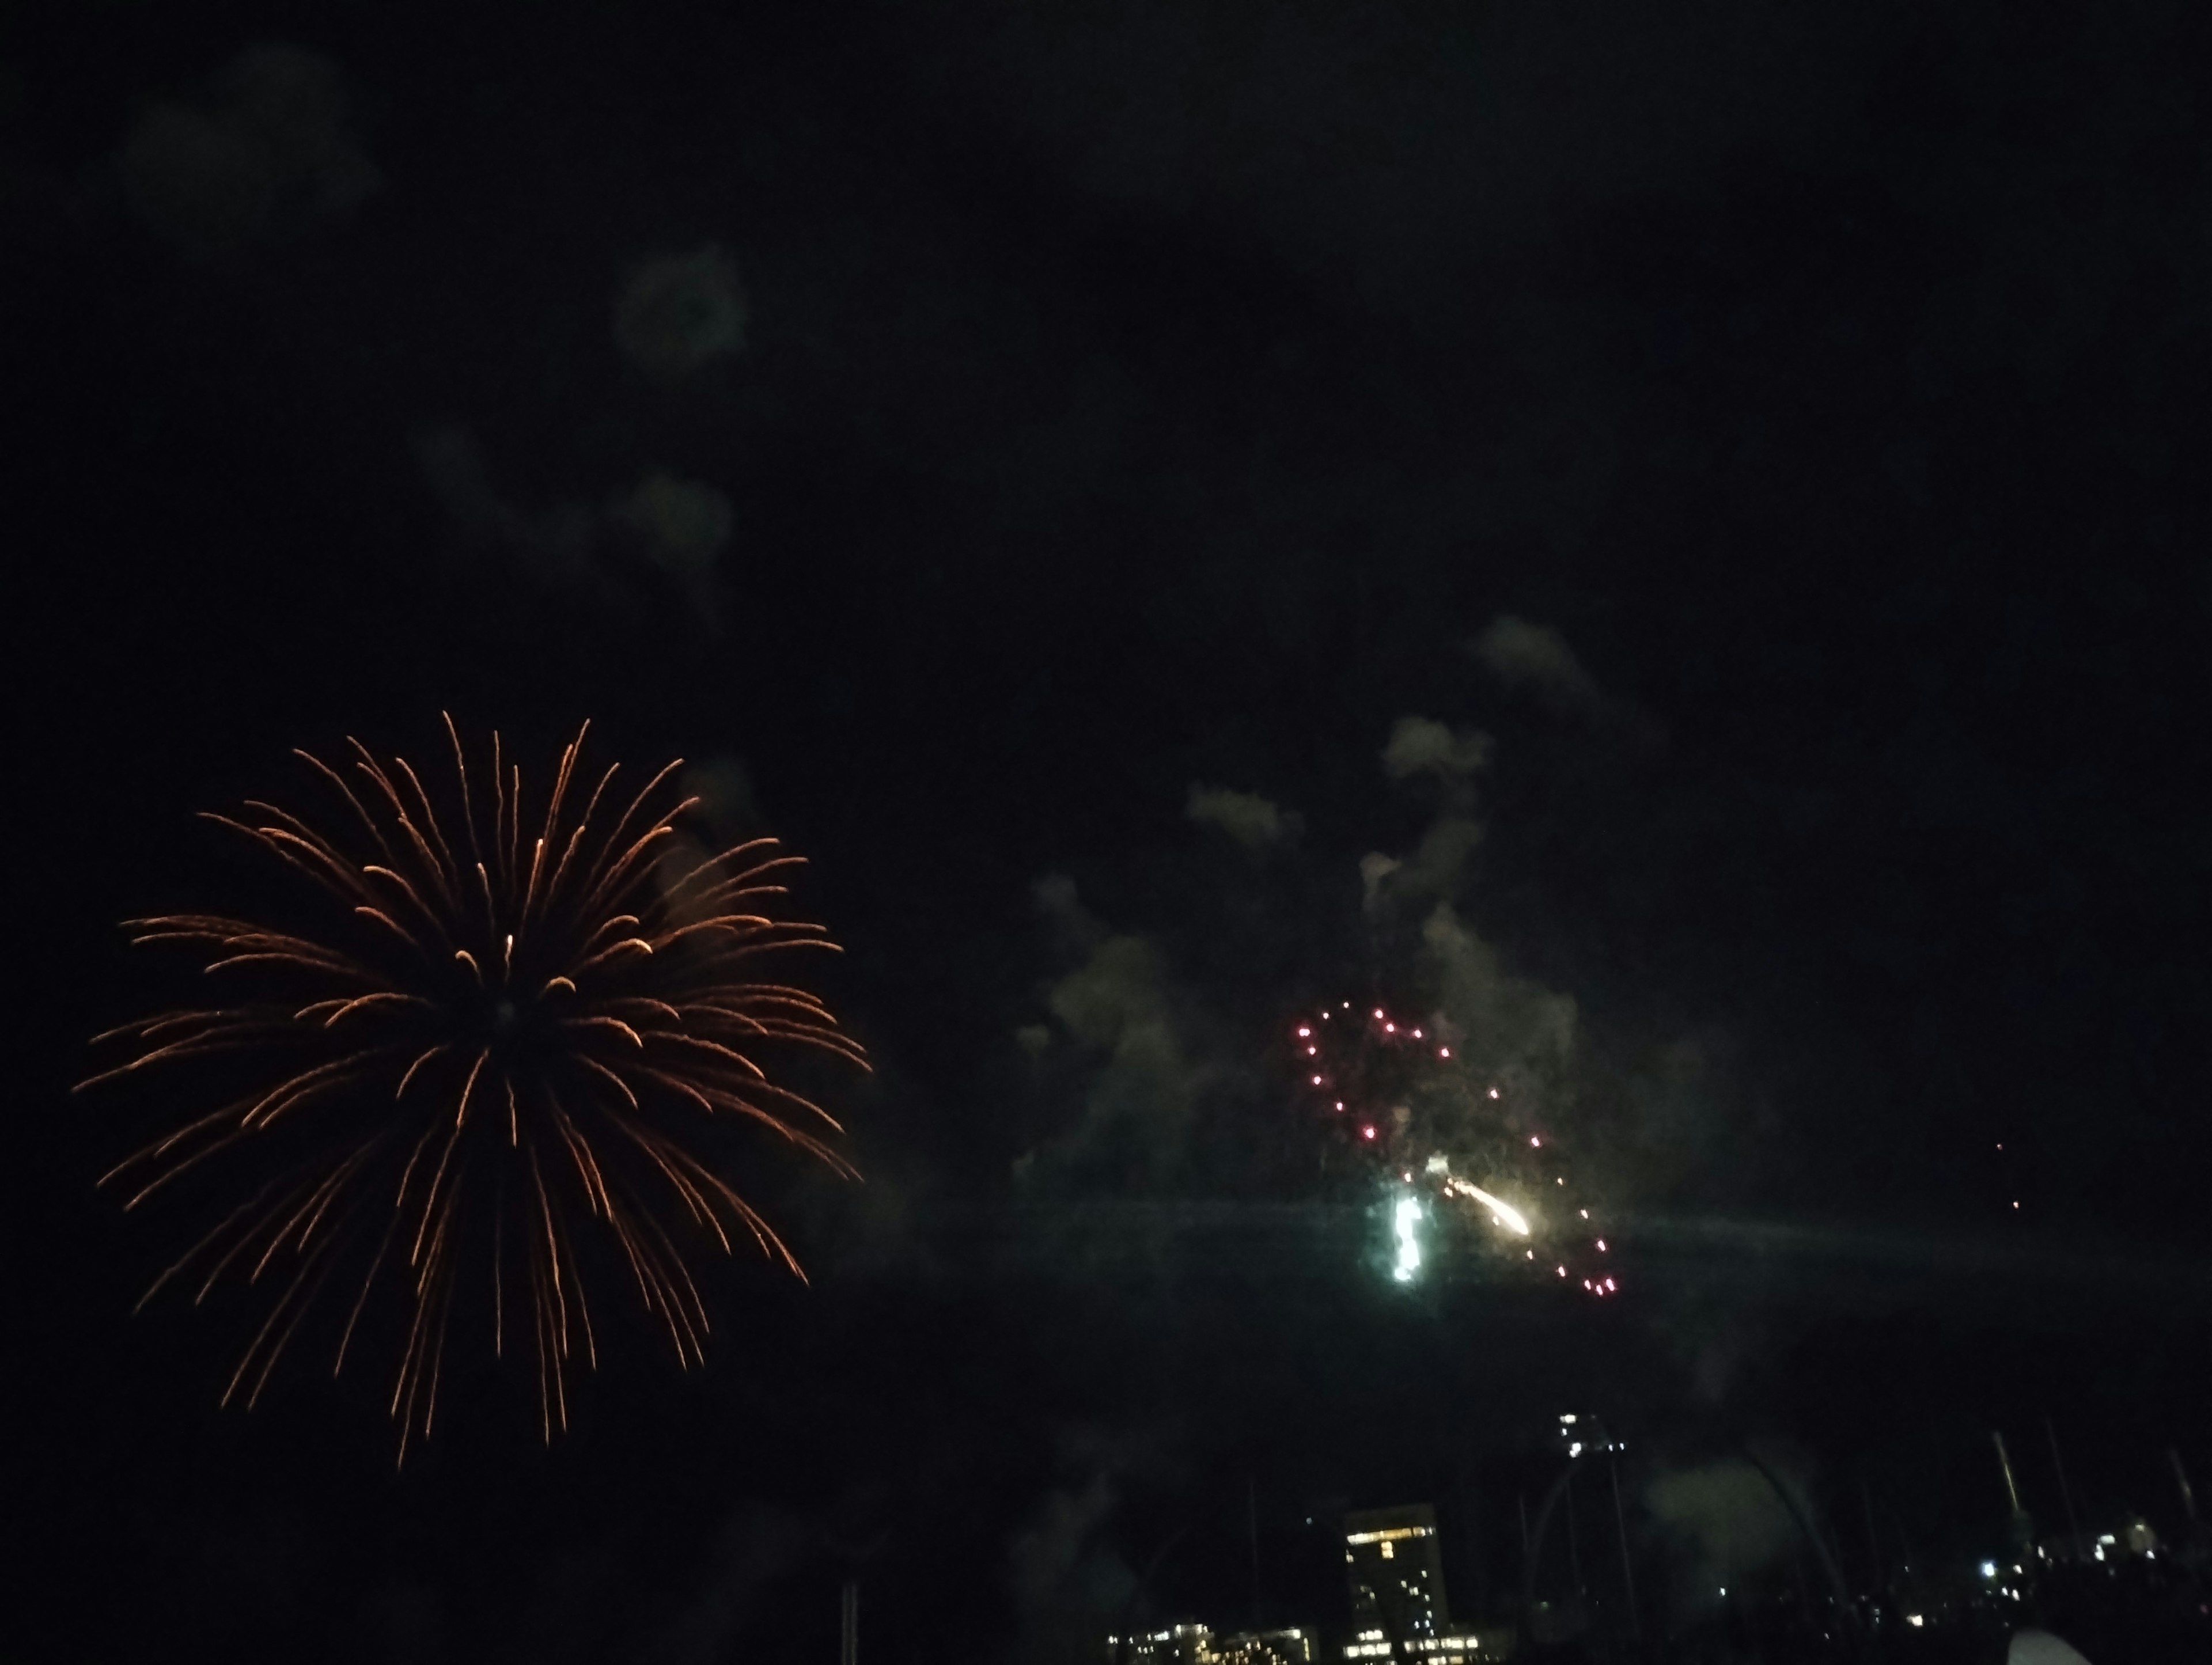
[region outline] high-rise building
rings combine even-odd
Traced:
[[[1183,1621],[1155,1632],[1108,1638],[1109,1665],[1312,1665],[1313,1656],[1310,1633],[1296,1628],[1237,1634],[1216,1638],[1205,1624]]]
[[[1209,1665],[1312,1665],[1313,1655],[1311,1634],[1299,1627],[1230,1635],[1218,1639],[1211,1650]]]
[[[1510,1631],[1475,1631],[1455,1628],[1450,1622],[1435,1512],[1427,1504],[1349,1514],[1345,1518],[1347,1577],[1353,1618],[1352,1635],[1344,1650],[1346,1661],[1398,1659],[1417,1665],[1472,1665],[1510,1653],[1514,1639]]]
[[[1108,1638],[1109,1658],[1117,1665],[1207,1665],[1212,1655],[1212,1639],[1209,1627],[1201,1623],[1188,1621],[1173,1624],[1156,1632]]]
[[[1347,1575],[1354,1630],[1361,1639],[1404,1645],[1438,1637],[1450,1628],[1435,1510],[1430,1504],[1413,1504],[1349,1514],[1345,1518]]]

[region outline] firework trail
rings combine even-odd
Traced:
[[[324,1287],[337,1279],[345,1316],[335,1341],[334,1374],[355,1349],[364,1314],[396,1295],[404,1329],[391,1402],[404,1461],[410,1437],[429,1435],[456,1295],[487,1308],[495,1352],[504,1353],[510,1328],[529,1331],[544,1436],[567,1424],[568,1368],[599,1354],[586,1256],[629,1284],[687,1368],[702,1359],[709,1319],[686,1253],[748,1240],[803,1278],[792,1252],[700,1149],[719,1123],[764,1130],[843,1175],[854,1174],[825,1139],[842,1131],[827,1112],[770,1076],[769,1063],[795,1048],[867,1063],[818,998],[794,982],[762,981],[764,957],[833,947],[818,926],[777,916],[794,859],[763,838],[709,854],[677,832],[696,799],[671,802],[672,762],[615,812],[615,765],[586,793],[577,769],[586,727],[564,751],[542,811],[526,812],[524,781],[493,734],[489,773],[476,775],[450,717],[454,787],[437,803],[405,759],[380,760],[355,740],[345,771],[300,751],[337,808],[337,835],[274,805],[249,800],[243,817],[205,817],[249,841],[320,891],[320,915],[295,930],[215,915],[177,914],[125,921],[133,944],[181,944],[203,952],[226,999],[143,1019],[94,1038],[132,1053],[83,1088],[177,1068],[203,1078],[195,1107],[103,1177],[133,1210],[194,1170],[234,1175],[236,1205],[161,1273],[139,1304],[179,1281],[201,1302],[227,1276],[278,1289],[222,1395],[253,1404]]]
[[[1291,1024],[1291,1063],[1297,1073],[1300,1100],[1329,1133],[1338,1159],[1397,1191],[1392,1213],[1397,1281],[1410,1281],[1422,1264],[1417,1234],[1425,1212],[1415,1192],[1471,1207],[1456,1210],[1492,1227],[1512,1257],[1601,1299],[1619,1293],[1609,1243],[1576,1188],[1559,1143],[1544,1131],[1530,1107],[1514,1103],[1504,1085],[1483,1078],[1442,1034],[1382,1007],[1342,1002],[1302,1015]]]

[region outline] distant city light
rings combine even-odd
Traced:
[[[1986,1580],[1993,1580],[1997,1575],[1997,1565],[1992,1561],[1985,1560],[1980,1564],[1980,1575]]]

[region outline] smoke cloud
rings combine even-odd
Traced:
[[[1142,1435],[1075,1427],[1061,1433],[1058,1455],[1064,1478],[1044,1495],[1008,1541],[1006,1577],[1020,1616],[1022,1634],[1016,1653],[1020,1659],[1059,1662],[1094,1656],[1103,1638],[1121,1623],[1138,1593],[1138,1578],[1119,1553],[1103,1539],[1129,1477],[1161,1472],[1164,1463],[1154,1440]]]
[[[648,561],[665,574],[708,623],[717,622],[719,609],[716,583],[718,557],[731,538],[735,515],[730,498],[714,486],[656,470],[610,509],[610,524],[629,536]]]
[[[1217,828],[1246,848],[1255,850],[1295,839],[1299,829],[1299,817],[1262,796],[1224,787],[1193,783],[1186,804],[1186,815],[1192,822]]]
[[[733,264],[720,248],[710,245],[690,254],[650,258],[634,268],[623,283],[615,302],[613,331],[617,346],[631,365],[653,380],[669,383],[683,380],[716,360],[743,350],[749,308]]]
[[[433,496],[466,541],[501,550],[526,579],[550,587],[617,596],[635,586],[666,583],[708,629],[720,624],[720,556],[730,541],[736,515],[729,497],[713,485],[659,469],[647,471],[637,486],[600,509],[572,500],[534,513],[509,499],[494,484],[480,445],[468,428],[444,423],[421,429],[413,441],[416,464]]]
[[[1024,1158],[1024,1175],[1038,1179],[1055,1173],[1115,1188],[1157,1187],[1182,1168],[1193,1111],[1207,1073],[1193,1060],[1179,1026],[1164,956],[1156,944],[1139,935],[1111,932],[1084,908],[1071,879],[1055,875],[1040,882],[1036,891],[1039,909],[1062,943],[1081,945],[1082,960],[1048,987],[1045,1003],[1056,1024],[1057,1035],[1024,1040],[1034,1056],[1063,1036],[1082,1059],[1081,1103],[1074,1122]]]
[[[708,1575],[696,1595],[672,1614],[643,1649],[646,1657],[664,1665],[702,1665],[728,1657],[730,1644],[749,1617],[762,1591],[794,1566],[811,1536],[801,1521],[767,1504],[749,1501],[734,1510],[719,1537]]]
[[[1397,720],[1382,756],[1385,774],[1396,781],[1428,775],[1449,783],[1463,782],[1488,763],[1494,746],[1490,736],[1474,729],[1456,732],[1443,723],[1417,715],[1407,715]]]
[[[352,132],[343,76],[331,59],[302,46],[270,43],[243,50],[195,97],[155,102],[140,115],[118,147],[114,162],[128,204],[142,225],[178,252],[193,258],[213,259],[239,255],[257,244],[337,222],[350,213],[384,183]]]
[[[1487,671],[1505,687],[1532,692],[1558,712],[1589,717],[1603,715],[1608,702],[1558,630],[1529,623],[1513,615],[1502,615],[1484,629],[1473,643],[1474,654]]]
[[[1749,1461],[1738,1458],[1661,1474],[1644,1487],[1644,1505],[1674,1547],[1682,1595],[1696,1605],[1714,1603],[1723,1588],[1745,1583],[1788,1559],[1797,1535],[1796,1522],[1772,1484]]]

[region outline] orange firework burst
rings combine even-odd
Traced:
[[[376,1290],[396,1289],[405,1333],[391,1403],[402,1437],[429,1433],[455,1294],[466,1280],[485,1296],[495,1352],[515,1317],[532,1330],[544,1433],[567,1424],[567,1366],[598,1358],[579,1239],[625,1275],[686,1366],[701,1359],[709,1320],[684,1250],[750,1239],[797,1274],[799,1263],[761,1216],[694,1146],[716,1123],[752,1123],[849,1176],[824,1136],[841,1130],[824,1110],[771,1078],[764,1064],[792,1047],[866,1062],[817,996],[789,982],[758,981],[763,957],[832,945],[817,926],[776,917],[791,858],[762,838],[712,854],[677,831],[693,799],[652,808],[681,761],[662,769],[615,816],[611,765],[574,814],[583,732],[565,750],[537,833],[526,833],[522,780],[493,738],[488,793],[447,718],[458,791],[441,814],[404,758],[384,763],[355,740],[349,772],[298,752],[343,805],[341,837],[272,805],[249,801],[246,818],[210,815],[312,881],[326,899],[320,922],[293,931],[216,915],[172,915],[126,921],[132,943],[185,943],[213,955],[206,969],[237,991],[226,1003],[161,1013],[96,1038],[134,1046],[135,1055],[79,1087],[186,1063],[216,1077],[208,1097],[226,1100],[163,1132],[103,1178],[126,1189],[129,1209],[226,1152],[262,1178],[256,1188],[157,1278],[139,1305],[181,1277],[204,1298],[228,1274],[282,1286],[222,1395],[254,1402],[324,1285],[337,1273],[348,1300],[333,1365],[341,1370]]]

